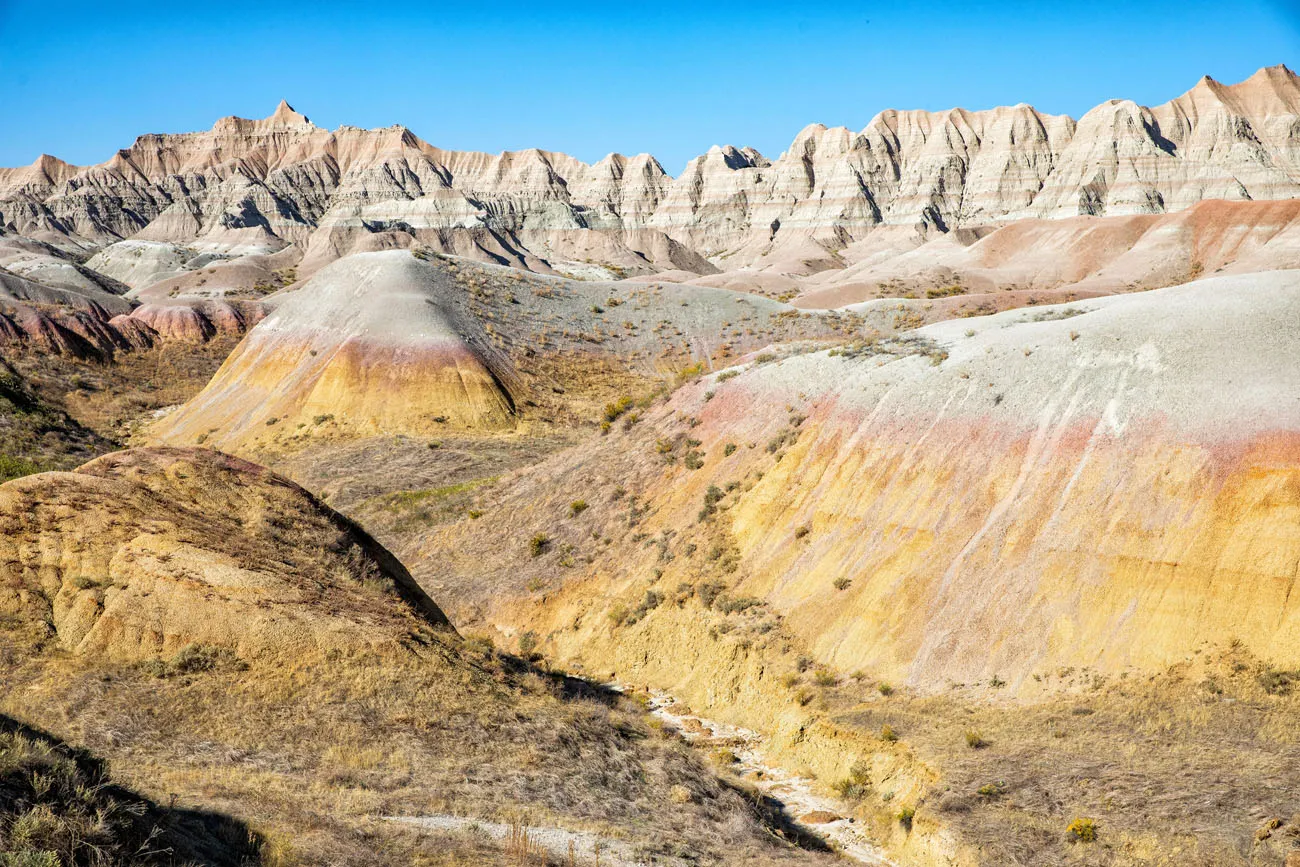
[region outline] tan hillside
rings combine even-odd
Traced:
[[[79,168],[46,156],[0,180],[0,867],[114,863],[147,824],[122,814],[188,830],[175,852],[199,863],[676,867],[857,862],[882,867],[1296,867],[1300,842],[1300,336],[1300,77],[1279,65],[1232,86],[1207,78],[1163,106],[1111,99],[1077,119],[1016,107],[882,112],[859,132],[810,124],[776,160],[747,147],[714,146],[673,179],[650,155],[586,162],[537,148],[498,155],[440,150],[404,127],[323,129],[283,102],[265,119],[223,118],[205,132],[145,135],[104,163]],[[113,763],[112,798],[71,748]]]
[[[1068,864],[1069,847],[1019,836],[1069,824],[1071,810],[1109,822],[1125,852],[1097,863],[1147,864],[1135,853],[1199,852],[1205,863],[1248,864],[1226,853],[1255,833],[1253,811],[1294,812],[1285,771],[1256,793],[1259,768],[1275,766],[1294,728],[1288,683],[1300,665],[1297,611],[1289,591],[1298,571],[1295,432],[1300,426],[1291,327],[1300,293],[1295,272],[1209,279],[1162,290],[933,325],[907,336],[748,364],[685,386],[635,427],[549,458],[476,496],[473,516],[451,524],[386,526],[385,538],[460,622],[546,636],[543,651],[566,666],[667,688],[697,709],[769,732],[791,762],[834,782],[864,759],[872,792],[861,808],[904,863],[1002,863],[1015,856]],[[1242,798],[1222,813],[1202,809],[1207,778],[1179,778],[1181,767],[1225,766],[1222,784]],[[901,835],[889,821],[894,796],[915,803],[926,823],[923,835]],[[1105,727],[1064,724],[1071,741],[1057,744],[1052,726],[1082,701]],[[1108,811],[1104,803],[1131,803],[1145,792],[1166,792],[1169,809]],[[1009,814],[973,790],[1004,779],[1016,807]],[[1071,774],[1094,774],[1105,788],[1063,795]],[[972,729],[997,749],[977,762],[961,740]],[[1206,830],[1189,842],[1180,814],[1195,814]],[[1124,764],[1097,766],[1100,754],[1137,750]],[[1158,751],[1161,738],[1190,739],[1188,750]],[[878,736],[887,722],[902,731],[902,748]],[[966,807],[943,808],[949,790],[969,795]]]
[[[252,330],[201,394],[153,428],[150,435],[170,443],[204,443],[230,449],[297,447],[310,438],[391,435],[434,437],[465,429],[490,432],[579,423],[593,426],[605,403],[651,390],[686,367],[717,365],[779,339],[847,337],[861,329],[861,317],[801,315],[786,304],[724,290],[653,284],[598,283],[539,276],[425,253],[399,250],[350,255],[271,299],[276,311]]]
[[[249,825],[261,864],[350,863],[507,864],[515,855],[468,829],[475,819],[571,829],[667,864],[685,864],[682,854],[713,863],[827,863],[823,858],[775,838],[764,821],[775,814],[715,776],[688,747],[653,733],[636,703],[533,668],[524,660],[499,654],[485,640],[463,641],[392,556],[309,494],[262,468],[206,450],[149,449],[120,452],[69,473],[44,473],[0,485],[0,520],[5,526],[0,554],[0,675],[6,684],[0,711],[112,760],[120,780],[148,797],[221,812]],[[388,816],[450,817],[466,827],[418,834]],[[53,815],[75,829],[76,813],[61,809]]]
[[[308,493],[254,465],[201,449],[116,452],[68,473],[47,473],[15,480],[0,490],[0,559],[8,576],[2,614],[49,632],[48,639],[71,652],[125,660],[170,655],[194,644],[225,648],[245,657],[326,649],[396,639],[417,621],[449,629],[446,619],[397,562],[356,527],[321,507]]]
[[[892,680],[931,689],[997,675],[1032,692],[1030,676],[1073,665],[1113,672],[1167,665],[1206,641],[1230,636],[1279,665],[1297,665],[1296,618],[1287,594],[1300,558],[1290,521],[1295,432],[1300,426],[1296,372],[1281,361],[1293,353],[1290,317],[1300,299],[1295,271],[1268,275],[1216,278],[1158,291],[929,326],[913,336],[754,364],[686,387],[633,430],[553,459],[513,485],[503,504],[522,538],[560,520],[567,500],[605,501],[616,485],[642,498],[651,516],[641,534],[670,533],[669,553],[685,547],[712,523],[698,515],[712,485],[721,490],[735,592],[766,599],[803,636],[818,657],[846,671],[862,666]],[[500,531],[485,520],[464,522],[437,546],[472,551],[466,539]],[[513,585],[533,574],[521,545],[499,552]],[[476,578],[464,588],[479,603],[492,604]],[[600,550],[573,537],[574,555]],[[610,502],[603,520],[614,521],[624,506]]]

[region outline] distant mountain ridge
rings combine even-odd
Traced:
[[[493,154],[439,150],[403,127],[324,130],[284,102],[266,119],[222,118],[207,132],[146,135],[102,164],[80,168],[45,155],[26,168],[0,169],[0,227],[7,233],[100,246],[127,238],[216,247],[298,245],[306,273],[353,251],[423,243],[446,252],[549,271],[551,261],[597,261],[635,272],[680,269],[704,275],[721,269],[708,257],[728,256],[727,268],[804,254],[810,241],[830,251],[861,239],[878,226],[907,226],[928,234],[1027,219],[1177,212],[1205,199],[1270,200],[1300,197],[1300,79],[1287,67],[1275,65],[1234,86],[1204,78],[1184,95],[1151,109],[1126,100],[1109,100],[1076,120],[1020,105],[981,111],[884,111],[859,132],[813,124],[774,162],[750,148],[713,147],[673,179],[651,155],[611,155],[593,164],[539,149]]]

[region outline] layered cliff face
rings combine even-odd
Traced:
[[[477,559],[459,592],[446,579],[460,552],[478,550],[483,527],[467,521],[428,540],[420,552],[438,565],[444,598],[507,624],[530,623],[581,659],[583,641],[605,641],[614,604],[634,605],[648,587],[664,600],[717,580],[734,598],[752,597],[771,607],[820,660],[928,691],[999,678],[1030,695],[1062,668],[1085,667],[1104,674],[1158,670],[1206,644],[1238,639],[1246,650],[1281,666],[1296,667],[1300,614],[1291,591],[1299,570],[1300,375],[1285,361],[1297,350],[1291,322],[1300,310],[1300,274],[1212,278],[1170,289],[929,326],[912,337],[751,365],[737,377],[687,386],[640,427],[580,454],[568,453],[537,467],[501,496],[515,535],[557,531],[557,516],[567,499],[597,499],[614,482],[635,494],[636,538],[656,541],[601,555],[585,578],[566,577],[541,610],[516,583],[548,579],[512,550]],[[614,505],[596,533],[620,539],[622,507]],[[586,531],[557,538],[587,553]],[[699,467],[684,459],[692,439]]]
[[[222,119],[209,132],[144,136],[104,164],[80,169],[46,156],[27,168],[0,170],[0,224],[5,231],[103,246],[128,238],[224,251],[273,251],[292,244],[305,275],[348,253],[422,244],[444,252],[546,272],[575,273],[595,265],[607,275],[681,271],[702,274],[748,267],[803,275],[858,262],[853,246],[883,226],[904,229],[896,252],[952,230],[1030,219],[1175,213],[1207,199],[1246,201],[1288,199],[1300,194],[1300,80],[1286,67],[1273,67],[1231,87],[1207,78],[1172,102],[1148,109],[1128,101],[1109,101],[1079,118],[1045,115],[1025,105],[981,111],[885,111],[859,132],[810,125],[775,162],[748,148],[714,147],[674,179],[651,157],[611,155],[591,166],[562,154],[532,150],[493,155],[439,150],[403,128],[323,130],[284,104],[265,120]],[[164,273],[176,263],[154,262],[153,273]]]

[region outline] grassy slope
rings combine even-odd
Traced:
[[[151,350],[118,354],[111,363],[103,363],[35,352],[22,352],[0,361],[0,481],[42,470],[71,469],[94,457],[120,448],[130,439],[136,426],[157,410],[184,402],[204,385],[236,344],[234,338],[221,338],[202,345],[169,343]]]
[[[650,855],[690,854],[702,863],[775,863],[816,857],[777,841],[765,830],[763,805],[714,776],[687,746],[660,736],[635,704],[547,676],[476,641],[463,645],[450,638],[412,649],[410,655],[309,656],[288,662],[194,666],[179,658],[168,664],[109,665],[8,644],[3,653],[6,691],[0,710],[30,717],[39,706],[39,722],[111,759],[122,777],[146,793],[225,812],[248,822],[262,837],[268,864],[308,864],[327,860],[358,864],[407,863],[424,851],[427,863],[491,863],[464,860],[483,844],[451,837],[439,844],[444,858],[428,860],[428,842],[381,816],[445,813],[584,829],[630,841]]]
[[[239,865],[258,860],[261,843],[243,824],[218,814],[164,807],[115,784],[105,763],[86,751],[74,749],[43,732],[28,727],[7,716],[0,716],[0,862],[8,867],[52,867],[136,865],[166,865],[180,861],[206,865]]]

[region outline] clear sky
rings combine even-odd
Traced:
[[[549,2],[252,2],[127,4],[0,0],[0,165],[24,165],[44,151],[80,165],[102,161],[142,133],[207,129],[220,116],[266,117],[282,97],[322,127],[403,125],[439,147],[492,151],[533,147],[564,151],[591,162],[612,151],[654,153],[672,174],[712,144],[750,145],[775,158],[808,122],[861,129],[882,108],[982,108],[1025,101],[1049,112],[1078,115],[1107,98],[1130,98],[1147,105],[1162,102],[1190,88],[1203,73],[1233,83],[1268,64],[1300,65],[1300,0],[1188,0],[1108,2],[810,2]]]

